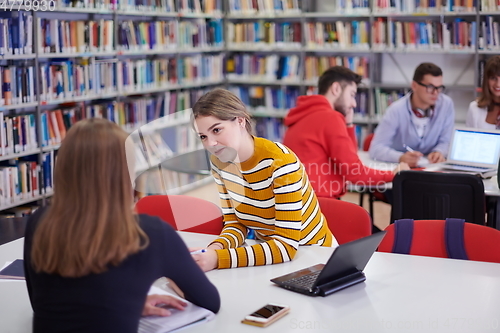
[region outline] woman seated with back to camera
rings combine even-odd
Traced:
[[[76,123],[68,132],[60,148],[54,170],[54,194],[51,206],[39,210],[29,218],[26,230],[24,256],[26,281],[32,307],[34,311],[33,332],[104,332],[137,333],[140,315],[168,315],[170,311],[154,306],[163,303],[182,310],[184,303],[167,296],[146,296],[153,282],[163,276],[174,281],[189,301],[215,312],[219,311],[220,301],[218,292],[195,262],[178,234],[166,223],[155,217],[133,214],[133,189],[127,164],[126,143],[127,134],[117,125],[105,119],[88,119]]]
[[[212,174],[218,187],[223,212],[224,226],[220,236],[208,245],[207,252],[192,255],[205,272],[216,268],[226,268],[265,265],[285,262],[293,259],[299,247],[305,245],[316,245],[330,247],[339,245],[328,227],[326,219],[322,213],[314,191],[309,181],[303,165],[292,151],[282,144],[252,135],[250,116],[241,100],[231,92],[223,89],[215,89],[201,97],[193,107],[194,126],[205,148],[212,153],[211,160]],[[249,231],[254,230],[257,238],[263,242],[250,246],[242,246]]]
[[[490,130],[500,129],[500,56],[493,56],[487,60],[484,70],[484,75],[482,85],[482,89],[477,100],[470,103],[466,118],[466,126],[469,127]]]

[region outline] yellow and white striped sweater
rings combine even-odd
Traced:
[[[224,216],[224,227],[220,236],[212,243],[221,243],[223,250],[217,250],[218,258],[218,268],[227,268],[271,264],[289,261],[294,258],[299,245],[320,245],[329,247],[338,244],[327,226],[327,222],[320,210],[316,196],[309,182],[303,166],[294,153],[282,144],[272,142],[266,139],[254,137],[255,148],[253,156],[238,166],[233,163],[223,163],[213,155],[211,159],[212,173],[217,184]],[[248,233],[248,228],[253,229],[257,238],[265,242],[251,246],[241,247]]]

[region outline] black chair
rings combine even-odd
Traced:
[[[393,181],[393,199],[391,215],[391,223],[398,219],[409,218],[417,220],[431,220],[451,218],[460,218],[473,223],[485,225],[485,201],[484,186],[481,178],[468,174],[413,171],[404,171],[396,175]]]

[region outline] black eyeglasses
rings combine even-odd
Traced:
[[[425,87],[427,92],[432,94],[435,90],[436,91],[439,93],[443,92],[445,90],[445,86],[443,85],[437,87],[431,84],[429,84],[427,85],[420,82],[414,81],[421,86]]]

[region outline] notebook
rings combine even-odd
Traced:
[[[0,270],[0,279],[8,279],[23,280],[25,279],[24,268],[23,260],[21,259],[17,259],[14,261],[9,263],[4,267]]]
[[[147,294],[157,294],[168,295],[180,299],[188,304],[184,310],[180,310],[169,308],[171,315],[166,317],[155,316],[143,317],[140,319],[138,333],[159,333],[174,332],[188,327],[206,322],[212,320],[215,316],[215,314],[209,310],[205,309],[175,295],[174,291],[169,292],[155,286],[152,286]]]
[[[335,292],[366,280],[363,270],[380,243],[386,232],[385,230],[372,235],[347,243],[338,246],[334,251],[326,264],[319,264],[270,280],[279,286],[289,290],[312,296],[326,296]]]
[[[486,176],[493,176],[496,172],[500,155],[500,131],[496,130],[488,130],[468,128],[455,128],[450,145],[448,157],[447,161],[439,165],[439,169],[471,172]]]

